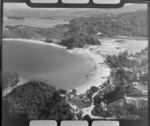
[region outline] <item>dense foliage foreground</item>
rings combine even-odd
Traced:
[[[31,120],[40,120],[44,119],[55,120],[91,119],[90,115],[83,116],[83,109],[90,107],[93,103],[94,107],[90,114],[96,117],[117,119],[134,120],[147,119],[147,112],[148,108],[147,101],[147,93],[141,87],[147,88],[148,82],[148,66],[147,62],[148,50],[147,48],[136,54],[130,54],[126,51],[121,53],[117,56],[118,55],[107,56],[105,63],[106,62],[112,70],[111,74],[107,81],[102,85],[98,87],[93,86],[83,94],[79,95],[75,94],[77,93],[75,89],[68,93],[62,89],[57,90],[54,86],[44,81],[39,80],[39,81],[32,80],[22,85],[16,86],[17,85],[19,81],[19,75],[13,72],[4,72],[3,76],[3,88],[15,87],[8,95],[4,96],[2,101],[3,109],[3,123],[9,125],[13,123],[16,125],[21,125],[19,124],[25,122],[27,123]],[[73,108],[74,105],[77,108]]]
[[[4,124],[10,123],[16,120],[16,122],[21,122],[22,120],[24,121],[44,119],[58,120],[73,119],[73,116],[69,108],[69,106],[66,102],[60,95],[56,88],[42,81],[31,81],[27,83],[14,89],[12,92],[5,97],[3,99],[3,116]]]

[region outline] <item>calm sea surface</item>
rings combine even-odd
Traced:
[[[31,79],[39,79],[46,80],[54,85],[58,88],[67,89],[65,90],[71,89],[80,85],[86,80],[86,75],[90,74],[90,72],[94,69],[94,65],[92,60],[88,57],[86,56],[68,53],[69,52],[65,49],[60,48],[56,47],[33,43],[28,43],[23,41],[15,40],[4,40],[3,45],[3,70],[6,71],[11,71],[18,72],[21,76],[22,79],[23,77],[23,81],[27,81]]]

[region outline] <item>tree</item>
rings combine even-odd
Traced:
[[[92,86],[90,89],[90,91],[95,92],[97,92],[99,88],[95,86]]]
[[[86,45],[88,44],[93,45],[100,45],[101,43],[96,39],[90,36],[85,36],[82,34],[78,34],[76,35],[72,36],[74,37],[65,38],[67,39],[62,39],[60,43],[58,44],[65,46],[69,49],[76,48],[74,47],[82,48]]]
[[[83,118],[83,120],[92,120],[92,119],[89,115],[85,115]]]
[[[94,98],[93,101],[94,99],[94,105],[96,106],[100,104],[104,99],[99,95],[101,94],[97,94]]]
[[[62,94],[67,94],[67,91],[63,89],[59,89],[59,93]]]
[[[53,40],[48,38],[44,41],[47,43],[52,43],[53,41]]]
[[[77,91],[74,89],[72,89],[72,94],[76,95]]]

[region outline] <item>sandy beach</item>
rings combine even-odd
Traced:
[[[77,91],[77,94],[81,94],[85,92],[87,90],[92,86],[98,86],[104,83],[107,79],[108,76],[109,78],[110,72],[110,68],[108,68],[108,66],[104,63],[104,59],[102,55],[101,55],[96,51],[100,50],[100,46],[87,46],[84,48],[76,48],[72,50],[68,50],[69,53],[71,53],[79,55],[88,56],[92,59],[94,64],[95,64],[95,69],[88,75],[84,75],[87,76],[87,80],[85,80],[85,82],[80,85],[74,89],[78,90]],[[23,40],[24,42],[40,44],[51,46],[56,46],[54,47],[62,48],[66,49],[67,48],[53,43],[46,43],[42,41],[35,40],[21,39],[15,39],[11,38],[9,39],[3,39],[6,40],[10,40],[21,41]]]
[[[140,51],[138,50],[142,48],[138,46],[135,46],[130,46],[130,48],[126,45],[132,45],[130,44],[135,43],[134,45],[137,43],[143,43],[142,45],[141,45],[143,49],[147,46],[147,40],[130,40],[126,39],[124,43],[117,43],[116,41],[117,39],[100,39],[101,45],[87,45],[83,48],[75,48],[71,50],[68,50],[69,53],[74,53],[72,54],[87,56],[92,59],[95,66],[95,69],[88,75],[84,75],[87,76],[87,79],[77,87],[74,88],[77,90],[77,94],[81,94],[86,92],[92,86],[99,86],[105,82],[109,76],[111,71],[109,67],[104,63],[105,57],[104,59],[104,55],[119,54],[120,51],[124,51],[126,50],[130,51],[131,50],[135,50],[135,52]],[[48,46],[52,46],[60,48],[67,49],[66,47],[53,43],[47,43],[43,41],[36,40],[22,39],[16,39],[10,38],[8,39],[3,39],[6,40],[10,40],[21,41],[23,40],[24,42],[40,44]],[[71,90],[67,91],[70,92]],[[121,49],[116,49],[119,48]]]
[[[99,46],[85,46],[87,47],[80,49],[82,48],[77,48],[73,50],[69,51],[75,54],[80,54],[87,55],[92,59],[95,64],[95,70],[90,73],[91,74],[86,76],[88,76],[88,80],[87,80],[82,84],[79,86],[75,88],[77,92],[77,94],[81,94],[86,92],[91,86],[97,86],[97,87],[104,83],[110,75],[110,71],[111,71],[109,67],[104,63],[104,59],[105,60],[103,56],[98,53],[98,49],[99,51],[101,47]]]
[[[23,41],[24,42],[30,43],[34,43],[43,45],[52,46],[60,48],[62,48],[66,49],[66,47],[58,45],[59,44],[51,43],[47,43],[43,41],[35,40],[27,39],[23,39],[17,38],[19,39],[9,38],[8,39],[6,38],[2,40],[11,41],[15,41],[13,40],[21,42]]]
[[[106,55],[118,55],[120,51],[121,52],[127,50],[131,53],[135,53],[139,51],[141,51],[141,49],[145,49],[148,45],[148,41],[144,39],[139,40],[132,39],[134,40],[128,39],[124,39],[124,43],[120,43],[115,41],[119,40],[121,39],[116,39],[108,38],[106,39],[100,39],[101,44],[100,46],[96,45],[91,45],[81,49],[82,48],[76,48],[72,50],[67,50],[71,53],[78,54],[87,55],[92,59],[96,66],[96,69],[89,75],[88,76],[88,80],[87,80],[82,84],[74,89],[78,90],[77,91],[77,94],[81,94],[88,90],[91,86],[98,86],[104,83],[110,75],[111,70],[104,62],[105,58],[103,57]]]
[[[120,51],[121,52],[122,52],[126,50],[130,53],[135,54],[136,52],[140,52],[142,48],[143,49],[146,49],[144,48],[148,47],[148,40],[144,39],[132,39],[132,40],[127,38],[125,39],[121,39],[107,38],[103,39],[105,38],[101,39],[98,40],[101,42],[101,46],[99,50],[100,54],[105,55],[118,55]]]

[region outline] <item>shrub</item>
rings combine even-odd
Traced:
[[[65,46],[69,49],[76,48],[74,47],[82,48],[86,45],[88,44],[93,45],[100,45],[100,42],[92,37],[80,35],[78,36],[76,36],[69,38],[61,40],[62,41],[58,44]]]
[[[90,91],[95,92],[97,92],[99,88],[95,86],[92,86],[90,89]]]
[[[67,91],[63,89],[59,89],[59,93],[62,94],[67,94]]]

